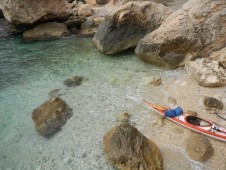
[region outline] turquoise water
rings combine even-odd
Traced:
[[[90,38],[79,38],[75,36],[65,38],[53,41],[45,41],[29,43],[23,43],[20,37],[14,38],[0,42],[0,126],[0,169],[19,169],[23,170],[30,169],[75,169],[77,170],[112,169],[104,156],[102,146],[102,139],[105,133],[116,124],[115,118],[117,114],[127,110],[132,116],[132,122],[140,131],[144,131],[145,127],[155,118],[155,114],[152,114],[131,99],[140,97],[149,98],[163,103],[163,98],[167,96],[167,92],[157,86],[150,88],[148,82],[151,76],[161,76],[163,79],[171,76],[171,79],[165,79],[163,83],[166,83],[181,76],[185,72],[161,70],[141,61],[130,51],[114,56],[106,56],[94,48]],[[58,93],[68,104],[73,110],[73,115],[62,128],[62,130],[54,135],[51,139],[46,139],[38,135],[34,127],[31,117],[32,111],[45,101],[51,99],[49,93],[58,88]],[[84,80],[81,85],[75,88],[68,88],[63,85],[63,81],[72,75],[83,76]],[[185,164],[186,168],[191,166],[186,156],[184,156]],[[173,154],[177,149],[169,151]],[[166,167],[172,166],[166,162]]]

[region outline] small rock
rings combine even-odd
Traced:
[[[126,112],[124,112],[117,115],[117,121],[120,122],[128,122],[130,117],[130,115]]]
[[[45,137],[48,137],[53,134],[59,130],[60,130],[61,126],[66,123],[66,121],[70,118],[72,114],[72,110],[62,99],[58,97],[55,97],[47,101],[34,110],[32,114],[32,118],[35,124],[36,129],[39,134]]]
[[[211,158],[214,152],[214,151],[210,143],[206,137],[197,133],[191,133],[191,134],[187,141],[186,142],[186,150],[191,159],[196,160],[194,161],[204,162]]]
[[[205,96],[204,99],[203,104],[204,102],[204,106],[205,106],[207,110],[213,111],[217,111],[223,109],[223,103],[217,99],[213,97],[209,97]]]
[[[64,81],[64,84],[69,87],[75,87],[81,85],[81,83],[83,79],[83,77],[76,76],[72,76],[70,77]]]
[[[161,84],[162,80],[161,81],[161,77],[155,76],[154,77],[153,76],[149,82],[149,84],[157,86]]]
[[[103,145],[104,151],[110,163],[116,168],[122,170],[163,170],[163,159],[160,151],[158,147],[154,143],[144,136],[134,127],[127,123],[123,123],[115,127],[105,134],[103,141]]]

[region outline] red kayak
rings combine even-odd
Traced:
[[[214,123],[203,119],[186,113],[184,113],[180,115],[175,117],[166,117],[169,119],[176,123],[177,123],[187,128],[197,132],[208,136],[226,142],[226,128],[219,126],[215,124]],[[160,115],[164,116],[166,110],[169,110],[169,108],[153,104],[145,100],[143,100],[144,104],[148,106],[148,108],[159,113]]]

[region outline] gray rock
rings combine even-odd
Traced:
[[[81,83],[83,79],[83,77],[75,76],[71,76],[73,77],[70,77],[64,81],[64,84],[69,87],[75,87],[81,85]]]
[[[225,47],[226,41],[226,28],[225,24],[226,6],[226,0],[199,0],[197,3],[197,0],[190,0],[182,6],[182,8],[172,13],[158,29],[152,32],[139,41],[135,50],[140,59],[146,62],[160,67],[169,68],[175,68],[180,65],[184,64],[185,61],[199,57],[209,57],[212,52],[220,49]]]
[[[134,127],[127,123],[122,123],[109,131],[105,135],[103,139],[104,151],[109,161],[112,165],[118,169],[123,170],[163,170],[163,160],[159,148],[151,141],[144,136]]]
[[[209,97],[205,96],[203,101],[204,105],[208,111],[209,110],[215,111],[223,109],[223,103],[219,100],[213,97]]]
[[[68,35],[69,33],[69,32],[65,24],[54,22],[50,22],[52,23],[47,23],[41,24],[30,30],[24,32],[23,35],[24,40],[28,41],[33,40],[46,40],[59,38],[59,37]]]
[[[208,59],[197,59],[194,61],[190,61],[185,64],[185,67],[188,75],[192,78],[200,85],[206,87],[217,87],[224,86],[226,83],[226,70],[221,67],[220,66],[218,61],[212,61]]]
[[[70,118],[72,114],[72,110],[61,98],[55,97],[47,101],[34,110],[32,114],[32,118],[34,122],[35,126],[36,129],[39,134],[45,137],[49,137],[56,132],[60,130],[61,126],[66,123],[66,121]]]
[[[45,22],[50,20],[59,21],[67,20],[67,19],[72,13],[72,11],[70,5],[67,1],[63,0],[50,0],[46,1],[28,0],[4,0],[4,2],[2,8],[4,15],[8,22],[12,24],[15,28],[21,31],[24,31],[29,26],[33,25],[34,23],[41,22]]]
[[[191,133],[191,134],[186,142],[186,150],[191,159],[196,160],[194,161],[204,162],[211,158],[214,152],[214,151],[210,143],[206,137],[202,135],[195,133]]]
[[[158,28],[164,20],[172,11],[171,9],[164,6],[164,5],[146,1],[144,2],[130,2],[116,10],[116,11],[106,17],[104,21],[99,26],[95,35],[93,39],[94,44],[98,49],[104,53],[109,54],[113,54],[127,49],[131,47],[135,47],[138,41],[142,38],[147,34]]]

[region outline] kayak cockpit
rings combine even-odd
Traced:
[[[186,116],[185,119],[186,122],[193,125],[198,126],[205,127],[213,125],[209,122],[195,116]]]

